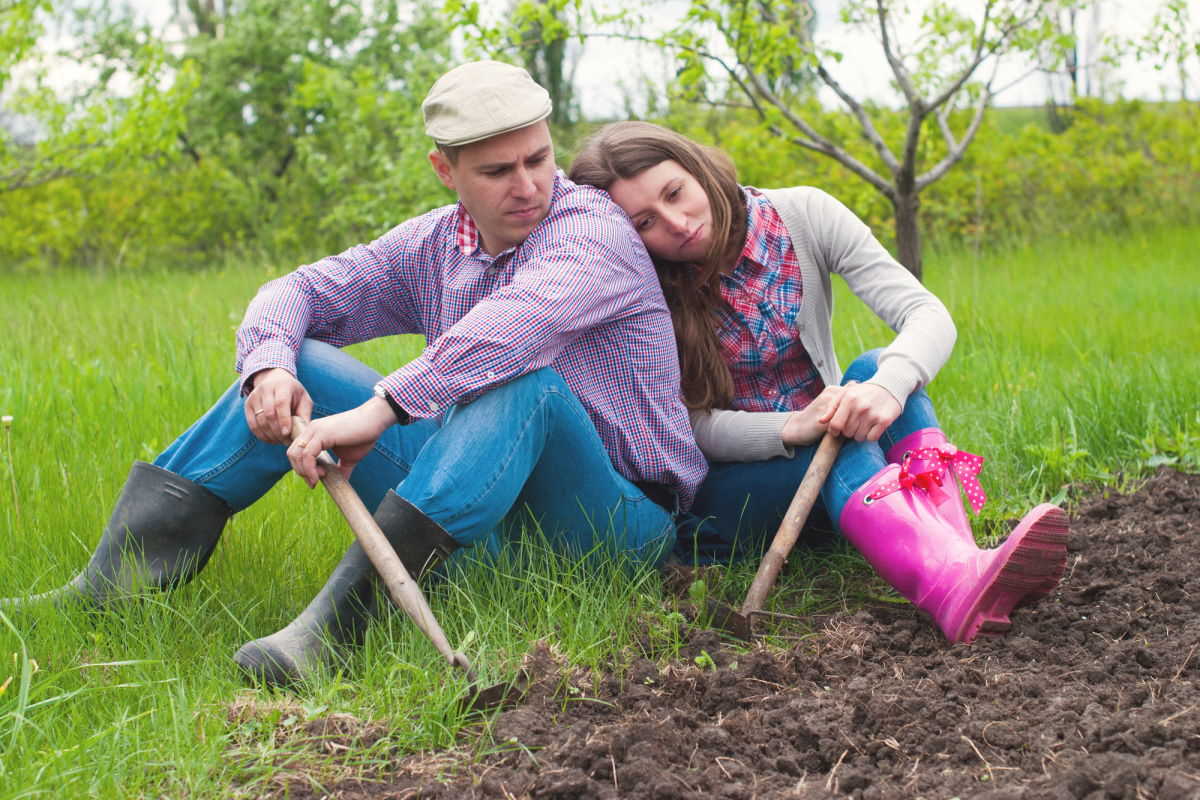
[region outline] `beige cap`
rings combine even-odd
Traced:
[[[460,65],[446,73],[434,83],[422,104],[426,133],[439,144],[451,146],[465,145],[530,125],[547,118],[551,112],[552,104],[548,92],[534,81],[525,69],[497,61],[485,60]]]

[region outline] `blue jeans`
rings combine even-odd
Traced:
[[[517,514],[530,513],[552,545],[561,552],[579,556],[596,550],[627,555],[632,561],[657,564],[676,541],[671,515],[616,471],[585,409],[556,372],[542,368],[449,410],[440,421],[422,420],[389,428],[353,472],[350,481],[369,510],[377,507],[390,488],[441,525],[463,547],[482,542],[493,555],[500,549],[505,529],[516,529]],[[239,384],[235,384],[191,427],[154,460],[156,465],[199,483],[226,501],[236,511],[251,505],[290,470],[285,447],[259,441],[246,426]],[[336,347],[306,339],[297,358],[297,377],[313,398],[315,418],[355,408],[370,398],[381,375]]]
[[[796,447],[792,458],[780,457],[760,462],[710,462],[707,478],[701,485],[691,510],[679,518],[676,556],[686,562],[709,563],[727,562],[740,554],[758,554],[769,545],[816,450],[816,445]],[[809,520],[825,516],[835,526],[848,498],[886,465],[884,454],[896,442],[919,429],[939,426],[930,400],[923,388],[911,394],[901,415],[892,423],[878,442],[845,441]],[[879,349],[862,354],[846,369],[841,382],[865,381],[875,374]]]

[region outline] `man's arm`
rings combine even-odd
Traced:
[[[340,346],[392,333],[417,332],[419,322],[411,292],[405,287],[395,263],[421,242],[421,217],[398,227],[369,245],[362,245],[298,269],[263,286],[249,306],[237,334],[237,369],[242,376],[242,390],[247,396],[245,411],[247,423],[256,437],[269,443],[289,444],[292,417],[310,418],[312,400],[296,377],[296,356],[304,339],[312,337]]]
[[[384,378],[383,386],[403,409],[415,417],[433,417],[452,405],[476,396],[511,379],[551,364],[567,344],[589,329],[622,316],[641,306],[647,283],[657,281],[642,245],[625,219],[583,210],[557,223],[554,230],[524,243],[540,249],[533,258],[518,265],[512,282],[487,296],[427,347],[420,357]]]
[[[295,375],[295,357],[304,338],[315,338],[339,347],[386,335],[421,332],[413,293],[403,280],[404,272],[397,264],[405,258],[417,259],[429,225],[423,217],[402,224],[371,244],[355,246],[340,254],[300,268],[263,286],[250,304],[237,334],[237,370],[243,377],[243,391],[249,378],[261,370],[278,367]]]
[[[569,343],[589,329],[637,310],[648,286],[657,281],[647,255],[626,220],[592,213],[582,236],[578,224],[553,233],[552,244],[527,241],[524,246],[545,248],[518,266],[512,282],[487,296],[426,348],[419,357],[380,382],[399,406],[412,417],[430,417],[521,375],[549,365]],[[303,442],[294,443],[287,453],[294,469],[313,487],[321,475],[315,457],[323,450],[333,450],[346,474],[396,419],[386,402],[376,398],[345,413],[313,421]]]

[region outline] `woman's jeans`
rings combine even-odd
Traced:
[[[794,448],[794,456],[755,462],[710,462],[707,478],[700,487],[690,512],[680,516],[675,555],[686,563],[725,563],[738,555],[755,555],[763,551],[779,526],[816,450],[816,444]],[[809,519],[825,514],[835,525],[849,497],[887,464],[884,455],[891,446],[915,430],[939,426],[930,399],[922,388],[911,394],[901,415],[891,424],[878,442],[845,441]],[[841,383],[864,382],[874,375],[880,350],[872,350],[857,358],[844,373]]]
[[[555,371],[542,368],[449,410],[440,421],[422,419],[390,427],[352,473],[350,481],[368,508],[374,510],[390,488],[441,525],[462,546],[483,542],[494,556],[502,545],[505,531],[520,531],[517,515],[528,511],[554,549],[568,554],[623,553],[633,561],[658,564],[676,541],[671,515],[615,470],[594,426],[581,404]],[[239,382],[229,389],[216,404],[153,462],[204,486],[238,511],[252,504],[291,469],[284,446],[260,442],[247,427]],[[381,375],[336,347],[306,339],[297,360],[298,378],[313,399],[315,418],[346,411],[368,401]]]

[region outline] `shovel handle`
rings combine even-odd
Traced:
[[[811,461],[768,550],[764,555],[742,606],[741,614],[746,617],[761,609],[779,574],[795,544],[824,483],[841,449],[842,441],[840,437],[827,433],[823,437]]]
[[[451,665],[464,669],[473,684],[476,677],[464,653],[454,651],[432,611],[425,596],[409,573],[371,514],[332,458],[322,451],[317,458],[317,463],[325,469],[321,481],[347,521],[371,563],[379,574],[390,596],[425,634]],[[298,417],[292,417],[292,436],[293,442],[302,435],[306,427],[305,421]]]

